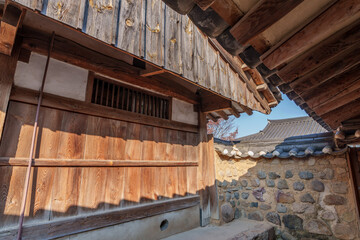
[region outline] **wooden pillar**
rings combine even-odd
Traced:
[[[9,99],[10,94],[12,87],[17,62],[20,50],[17,46],[15,48],[11,56],[3,55],[5,54],[0,54],[0,140],[1,142],[2,133],[4,125]]]
[[[206,126],[207,122],[206,117],[206,113],[199,112],[199,124],[200,132],[199,130],[200,138],[200,153],[198,171],[198,192],[200,196],[201,222],[201,226],[207,226],[210,222],[211,216],[215,214],[214,211],[216,211],[217,204],[217,200],[215,184],[215,166],[213,150],[214,151],[213,141],[211,137],[210,141],[207,134],[207,128]]]

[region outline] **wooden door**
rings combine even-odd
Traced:
[[[354,186],[356,201],[357,201],[358,213],[359,215],[360,203],[360,148],[350,148],[349,161],[349,166],[351,169],[351,174]]]

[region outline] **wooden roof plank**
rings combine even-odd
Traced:
[[[145,28],[145,59],[159,66],[164,66],[164,39],[165,34],[164,21],[164,12],[165,2],[156,0],[158,1],[147,1],[146,11]]]
[[[320,116],[334,131],[341,123],[342,122],[358,116],[360,115],[360,98],[359,98],[354,101],[335,109]]]
[[[359,53],[360,49],[360,45],[358,45],[348,49],[340,54],[335,58],[331,59],[331,61],[323,65],[307,75],[294,81],[290,83],[290,87],[297,93],[301,95],[304,92],[319,85],[324,82],[347,70],[356,65],[360,62],[360,55]]]
[[[234,25],[244,14],[243,13],[234,2],[235,1],[229,0],[224,0],[220,1],[215,1],[211,6],[217,14],[223,18],[230,26]]]
[[[273,69],[297,56],[333,33],[359,18],[360,16],[360,1],[356,0],[340,0],[333,5],[304,28],[298,32],[263,59],[264,64],[270,69]]]
[[[315,113],[319,115],[322,115],[326,113],[349,103],[357,99],[360,95],[360,84],[356,84],[358,85],[353,86],[353,88],[347,89],[346,90],[341,92],[341,94],[337,95],[336,95],[332,98],[331,98],[325,103],[321,105],[311,109],[316,112]]]
[[[181,15],[180,15],[169,7],[165,7],[165,18],[166,16],[165,23],[165,68],[181,75],[181,54],[180,50],[181,38]]]
[[[355,86],[360,85],[360,74],[359,76],[360,68],[360,63],[352,68],[345,72],[331,79],[320,85],[316,88],[309,91],[304,92],[301,97],[306,101],[310,108],[314,108],[321,105],[330,99],[337,96],[337,95],[341,95],[343,91],[347,91],[347,89],[353,89]]]
[[[181,58],[182,72],[184,77],[194,82],[195,82],[194,69],[194,64],[193,66],[194,60],[195,38],[194,30],[196,28],[189,18],[185,15],[182,16],[181,24],[181,28],[185,30],[181,32]]]
[[[255,37],[276,22],[294,8],[304,0],[290,0],[286,1],[266,0],[261,0],[242,18],[234,25],[230,31],[234,37],[238,40],[239,43],[244,45],[250,40]]]
[[[359,20],[349,28],[349,27],[340,31],[317,45],[309,51],[294,60],[280,70],[276,73],[286,82],[290,82],[296,78],[300,77],[304,75],[322,64],[332,58],[336,56],[343,51],[360,43],[360,20]]]
[[[122,1],[121,4],[119,19],[117,38],[117,47],[122,49],[136,56],[140,57],[144,57],[145,45],[144,37],[145,17],[145,10],[144,1],[135,1],[131,2],[127,1]]]

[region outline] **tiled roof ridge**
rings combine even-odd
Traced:
[[[301,121],[314,120],[311,117],[307,116],[302,116],[300,117],[289,118],[281,119],[266,119],[270,122],[274,122],[276,123],[283,122],[290,122]]]

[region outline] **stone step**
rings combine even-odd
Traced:
[[[215,226],[211,225],[204,227],[200,227],[181,233],[165,238],[167,240],[182,240],[186,239],[197,240],[204,240],[202,239],[211,240],[250,240],[254,239],[259,240],[275,240],[275,228],[269,224],[256,221],[246,220],[236,220],[229,223],[219,226]]]

